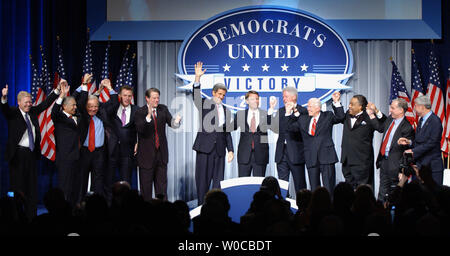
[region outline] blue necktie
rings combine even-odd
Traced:
[[[34,151],[34,138],[32,130],[32,127],[30,122],[28,113],[25,113],[25,119],[27,126],[27,130],[29,141],[29,147],[31,151]]]

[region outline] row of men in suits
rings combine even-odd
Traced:
[[[38,119],[38,115],[48,108],[54,103],[51,114],[55,129],[56,162],[58,185],[64,192],[68,201],[74,206],[82,200],[88,189],[89,174],[91,174],[91,189],[96,193],[103,195],[110,200],[112,184],[116,169],[119,170],[120,180],[131,182],[131,173],[136,164],[141,168],[139,174],[141,190],[145,199],[152,199],[152,187],[155,182],[155,192],[166,196],[168,151],[165,124],[178,128],[182,118],[178,115],[173,119],[166,106],[159,103],[159,90],[154,88],[147,90],[145,98],[148,104],[140,108],[132,104],[133,90],[129,85],[121,87],[118,95],[112,88],[111,83],[108,79],[102,80],[99,89],[108,88],[111,99],[105,103],[100,103],[97,96],[88,94],[87,85],[92,78],[92,74],[85,74],[81,86],[69,96],[70,87],[65,80],[61,80],[56,89],[41,103],[33,106],[31,94],[22,90],[17,96],[18,107],[9,106],[7,99],[8,93],[8,86],[2,89],[1,110],[8,122],[8,138],[5,152],[10,171],[10,189],[24,194],[29,218],[36,216],[37,200],[37,169],[36,164],[41,152],[40,147],[41,137]]]
[[[74,124],[73,118],[66,113],[66,107],[63,103],[62,109],[54,108],[52,117],[55,123],[56,148],[57,152],[56,159],[58,168],[58,151],[62,151],[59,158],[63,162],[67,161],[64,147],[70,147],[72,151],[78,150],[75,146],[76,134],[79,133],[79,158],[81,166],[76,166],[71,168],[67,165],[61,166],[59,175],[65,177],[60,179],[67,196],[73,195],[70,201],[74,204],[82,199],[87,190],[89,174],[91,172],[91,188],[94,193],[104,195],[110,202],[113,180],[116,170],[119,170],[119,179],[131,183],[132,171],[136,164],[140,167],[139,176],[141,194],[145,200],[151,200],[154,184],[156,193],[167,199],[167,174],[168,148],[166,136],[166,124],[174,128],[179,128],[181,119],[180,115],[174,119],[165,105],[159,104],[160,91],[154,87],[146,91],[145,98],[147,104],[141,107],[131,104],[133,96],[133,89],[128,86],[122,86],[118,95],[112,88],[109,79],[102,80],[100,88],[105,87],[109,90],[110,98],[107,102],[101,104],[95,95],[88,95],[86,84],[91,79],[91,75],[86,74],[79,94],[72,97],[64,97],[67,89],[59,97],[69,104],[75,106],[75,98],[81,113],[79,125]],[[81,177],[75,176],[77,167],[81,170]],[[68,137],[72,138],[74,144],[67,144]],[[73,131],[72,135],[66,131],[68,125]],[[62,88],[68,88],[67,82]],[[79,190],[82,192],[78,193],[71,190]],[[80,187],[78,180],[82,178]],[[74,151],[73,155],[78,155]]]
[[[332,194],[335,184],[335,163],[339,162],[332,138],[332,128],[334,124],[343,123],[341,159],[342,169],[345,180],[355,188],[362,184],[368,184],[374,187],[374,152],[373,139],[375,130],[383,134],[383,141],[377,156],[376,167],[380,169],[380,185],[378,197],[381,201],[385,201],[391,190],[398,182],[399,166],[404,153],[413,153],[417,165],[431,165],[436,182],[442,184],[443,168],[440,156],[440,137],[442,133],[442,126],[438,117],[432,113],[430,99],[426,96],[417,98],[414,109],[421,119],[416,133],[405,117],[409,104],[401,98],[392,101],[389,110],[389,117],[383,114],[362,95],[352,96],[347,113],[342,109],[339,92],[333,93],[333,111],[321,111],[321,101],[315,98],[309,99],[307,109],[297,104],[298,93],[295,88],[287,87],[283,89],[283,107],[275,111],[276,100],[271,98],[268,112],[259,108],[259,94],[255,91],[250,91],[244,96],[249,108],[237,112],[234,118],[231,113],[222,103],[227,91],[226,85],[220,84],[214,85],[211,99],[201,98],[200,79],[204,72],[203,63],[199,62],[195,64],[195,77],[193,99],[200,112],[199,120],[201,128],[198,133],[193,148],[197,152],[196,167],[196,181],[199,204],[203,203],[203,198],[211,184],[214,189],[220,187],[219,182],[223,180],[225,156],[231,161],[234,155],[230,131],[240,128],[241,132],[237,156],[239,171],[239,176],[249,176],[253,170],[253,176],[264,176],[269,157],[267,135],[268,128],[278,134],[275,156],[279,178],[287,181],[292,173],[295,190],[306,189],[305,164],[308,170],[309,182],[312,190],[321,185],[320,176],[322,176],[322,183]]]
[[[239,176],[250,176],[253,170],[253,176],[265,176],[266,168],[269,158],[269,153],[267,133],[268,128],[279,134],[276,147],[275,160],[277,164],[278,175],[280,179],[288,181],[290,173],[292,174],[296,191],[306,187],[305,168],[305,162],[308,168],[309,180],[313,190],[320,185],[320,174],[322,174],[323,183],[329,190],[333,192],[335,181],[335,174],[334,165],[338,160],[331,135],[333,125],[342,122],[345,114],[341,105],[339,92],[332,94],[334,111],[321,111],[321,104],[319,99],[313,98],[309,100],[307,109],[297,104],[298,91],[292,87],[283,88],[283,101],[285,106],[277,110],[273,109],[277,104],[276,100],[271,99],[268,112],[259,108],[259,94],[255,91],[246,92],[245,98],[249,108],[245,110],[238,111],[234,117],[222,102],[228,89],[222,84],[215,84],[212,90],[212,99],[206,99],[201,96],[201,76],[206,72],[202,62],[196,62],[195,67],[195,77],[193,93],[193,100],[199,112],[199,129],[193,148],[197,152],[196,159],[195,178],[196,182],[198,203],[202,204],[205,195],[212,183],[212,188],[220,188],[220,182],[224,176],[225,155],[230,163],[234,156],[234,151],[230,131],[240,128],[241,133],[238,148],[238,169]]]

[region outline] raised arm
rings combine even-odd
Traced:
[[[203,69],[203,63],[199,61],[195,65],[195,77],[193,89],[193,100],[196,107],[200,110],[202,109],[202,101],[200,85],[200,79],[202,75],[206,72],[206,69]]]

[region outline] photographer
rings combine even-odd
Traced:
[[[432,171],[432,176],[437,184],[442,185],[443,183],[443,169],[444,169],[441,156],[440,143],[443,129],[440,118],[431,111],[431,102],[428,96],[420,96],[415,101],[414,109],[419,117],[419,122],[415,134],[415,139],[413,140],[402,137],[397,141],[399,145],[411,146],[412,147],[404,152],[407,153],[411,153],[418,167],[426,165],[430,166]]]

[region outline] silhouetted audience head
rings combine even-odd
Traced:
[[[120,206],[122,206],[123,202],[124,199],[126,195],[131,189],[131,188],[130,184],[126,181],[119,181],[115,183],[114,182],[112,189],[112,203],[115,207]]]
[[[230,206],[227,195],[222,191],[219,189],[212,189],[207,192],[205,196],[204,204],[201,210],[201,215],[206,214],[211,217],[227,217]]]
[[[191,220],[189,212],[189,208],[186,202],[185,202],[181,200],[176,200],[173,204],[175,208],[178,218],[181,220],[182,226],[188,232],[191,222]]]
[[[311,214],[327,214],[331,213],[332,209],[331,200],[330,195],[327,189],[323,187],[317,187],[313,192],[311,197],[311,201],[309,205],[308,210]]]
[[[106,199],[102,196],[94,193],[86,196],[85,201],[85,209],[86,217],[90,219],[106,219],[108,215],[108,207]]]
[[[50,188],[45,194],[43,199],[44,205],[48,211],[49,214],[56,215],[67,215],[65,216],[71,215],[71,208],[69,202],[67,202],[65,198],[64,193],[60,188]]]
[[[365,216],[371,213],[375,210],[376,206],[376,200],[373,193],[371,186],[364,184],[362,184],[357,187],[355,191],[355,198],[352,207],[352,211],[356,214],[360,215]]]
[[[268,176],[264,178],[261,185],[260,190],[262,190],[270,192],[271,194],[279,199],[282,199],[281,191],[278,180],[274,177],[272,176]]]
[[[312,193],[310,190],[306,189],[302,189],[298,191],[296,195],[296,204],[298,208],[298,211],[306,211],[311,200],[312,194]]]
[[[341,182],[336,185],[336,186],[334,190],[333,197],[333,207],[335,211],[340,212],[350,210],[353,203],[355,197],[355,193],[352,185],[346,182]]]

